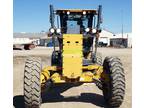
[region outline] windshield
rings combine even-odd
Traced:
[[[92,26],[91,23],[92,25],[91,21],[92,23],[92,17],[89,15],[75,14],[72,14],[68,15],[62,15],[61,18],[61,27],[64,29],[64,33],[69,33],[74,34],[79,33],[77,34],[84,32],[85,29]]]

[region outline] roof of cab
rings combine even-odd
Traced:
[[[58,9],[60,10],[56,10],[56,14],[65,13],[69,11],[71,13],[81,13],[85,11],[85,12],[90,13],[97,14],[97,10],[92,10],[94,9],[90,10],[92,9]]]

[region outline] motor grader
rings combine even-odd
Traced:
[[[114,108],[119,107],[122,103],[124,98],[125,90],[125,79],[124,70],[120,59],[116,57],[110,57],[112,56],[105,57],[103,64],[102,59],[101,53],[97,52],[98,41],[100,34],[101,30],[102,16],[102,7],[100,4],[97,10],[83,9],[65,9],[55,10],[51,4],[50,6],[50,22],[51,26],[49,30],[48,36],[52,37],[53,47],[53,52],[51,56],[51,66],[42,67],[42,62],[40,58],[32,57],[28,57],[25,64],[24,77],[24,102],[26,108],[40,108],[41,102],[42,102],[42,98],[41,94],[46,91],[52,89],[51,85],[64,84],[76,84],[91,83],[95,83],[98,88],[102,90],[104,97],[105,101],[109,107],[113,107]],[[56,42],[58,42],[58,50],[56,47]]]

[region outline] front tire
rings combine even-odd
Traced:
[[[27,59],[25,64],[24,77],[24,99],[25,107],[28,108],[40,108],[41,102],[41,85],[40,80],[41,64],[41,60],[42,59],[38,58],[31,57]]]
[[[120,59],[119,59],[115,57],[106,57],[103,64],[105,75],[109,76],[108,77],[108,81],[104,81],[103,84],[103,92],[104,98],[106,102],[110,107],[115,108],[119,108],[122,103],[124,99],[125,91],[125,79],[124,70],[121,62]]]

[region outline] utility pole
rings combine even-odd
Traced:
[[[123,10],[121,10],[121,17],[122,29],[121,27],[122,35],[122,42],[121,40],[122,47],[124,45],[123,34]]]
[[[121,16],[122,24],[122,40],[123,38],[123,9],[121,12]]]

